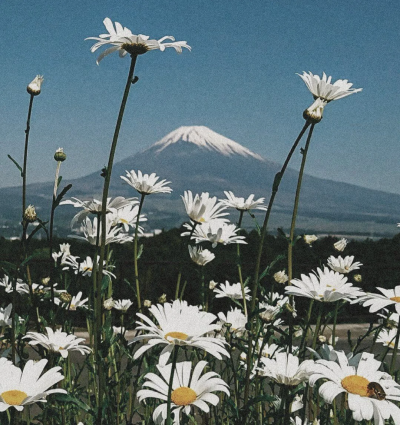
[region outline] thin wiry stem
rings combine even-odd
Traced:
[[[141,305],[140,286],[138,268],[138,235],[139,223],[140,215],[146,194],[142,192],[140,202],[137,215],[135,232],[134,243],[134,260],[135,278],[137,298],[138,311],[141,312]]]

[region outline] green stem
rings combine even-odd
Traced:
[[[395,340],[395,344],[394,346],[392,358],[390,366],[390,372],[388,373],[392,374],[394,370],[396,364],[396,360],[397,356],[398,348],[400,337],[400,323],[399,323],[397,328],[397,332]]]
[[[335,307],[334,315],[334,319],[332,331],[331,342],[334,349],[336,344],[335,338],[336,336],[336,325],[339,306],[340,301],[337,301]]]
[[[172,425],[173,423],[172,417],[171,414],[171,400],[173,381],[175,368],[176,366],[178,352],[179,346],[175,344],[174,350],[171,368],[171,370],[168,388],[167,410],[167,412],[166,425]]]
[[[136,224],[134,242],[134,259],[135,277],[137,301],[138,307],[138,311],[141,312],[141,307],[140,286],[138,268],[138,238],[139,220],[144,200],[146,194],[142,192],[139,206],[136,220]]]
[[[318,315],[315,329],[312,343],[312,349],[316,350],[315,349],[317,340],[320,328],[323,311],[324,303],[320,301],[319,306]]]
[[[305,328],[303,332],[302,339],[301,341],[299,350],[300,356],[301,357],[303,358],[305,354],[305,348],[308,331],[308,330],[310,326],[310,322],[312,310],[314,303],[315,299],[311,299],[307,315],[306,324]]]
[[[239,277],[240,282],[241,286],[243,301],[244,313],[246,317],[248,317],[247,308],[246,298],[245,293],[245,289],[243,281],[241,265],[240,246],[240,244],[236,244],[237,252],[237,265]],[[244,212],[242,209],[240,212],[239,220],[237,226],[240,229],[242,222]],[[239,229],[238,231],[237,235],[238,233],[239,235]]]

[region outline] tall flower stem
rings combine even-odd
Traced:
[[[244,312],[245,316],[248,317],[247,308],[246,298],[245,293],[245,289],[243,281],[241,264],[240,249],[240,244],[236,244],[237,250],[237,264],[239,279],[241,286],[243,300],[243,304]],[[239,220],[237,225],[239,229],[240,229],[242,222],[244,212],[242,209],[240,212]]]
[[[142,192],[140,202],[137,215],[135,232],[134,243],[134,259],[135,279],[138,310],[140,313],[141,309],[140,284],[139,280],[138,265],[138,235],[139,223],[140,215],[146,194]]]
[[[331,343],[333,347],[333,349],[335,349],[336,341],[336,329],[337,319],[339,307],[339,301],[337,301],[335,306],[334,317],[332,332]]]
[[[319,306],[317,319],[313,337],[312,344],[312,349],[315,349],[321,325],[321,321],[323,314],[324,307],[324,303],[323,302],[319,302]]]
[[[290,233],[288,244],[288,285],[291,285],[291,281],[293,277],[293,257],[294,235],[299,202],[302,182],[307,155],[315,123],[312,123],[310,128],[306,142],[305,147],[302,151],[302,160],[299,173],[294,205],[291,224]],[[288,325],[289,329],[289,339],[288,343],[289,351],[290,353],[292,349],[293,331],[293,316],[289,315]],[[293,306],[293,297],[291,294],[289,297],[289,303],[292,308]]]
[[[95,314],[96,318],[95,331],[97,335],[97,343],[95,347],[97,357],[100,358],[101,323],[101,292],[103,265],[105,253],[107,221],[106,216],[108,193],[111,179],[113,163],[117,145],[119,133],[129,93],[133,80],[133,75],[137,57],[137,55],[131,55],[131,62],[127,80],[118,116],[110,151],[108,164],[105,173],[105,177],[103,189],[101,219],[101,229],[100,254],[95,303]],[[101,376],[99,376],[99,386],[98,409],[97,424],[101,425],[102,421],[102,411],[101,407],[103,403],[103,397],[104,389],[102,384],[103,380]]]
[[[400,339],[400,324],[398,324],[397,328],[397,332],[394,345],[392,358],[390,366],[390,372],[388,373],[392,374],[394,370],[396,363],[398,348],[399,343]]]
[[[173,421],[171,415],[171,400],[173,381],[176,364],[177,360],[179,345],[175,345],[174,347],[173,360],[172,358],[171,370],[168,388],[167,410],[167,412],[166,425],[172,425]]]
[[[269,220],[270,215],[275,198],[279,188],[280,183],[292,156],[305,132],[310,124],[307,120],[295,141],[280,171],[276,175],[273,183],[271,196],[268,205],[260,235],[260,240],[256,262],[254,277],[251,290],[251,302],[250,309],[251,313],[255,309],[259,280],[261,260],[265,236]],[[249,338],[247,358],[247,365],[244,394],[244,403],[246,404],[248,400],[249,394],[250,375],[252,368],[252,361],[251,357],[253,330],[254,325],[252,320],[251,322],[251,330],[249,333]]]

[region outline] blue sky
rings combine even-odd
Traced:
[[[316,126],[306,168],[309,174],[400,194],[399,139],[400,130],[399,79],[400,57],[398,53],[400,18],[397,1],[310,1],[248,0],[190,1],[138,0],[66,2],[24,0],[19,2],[0,2],[0,25],[2,36],[2,70],[0,104],[1,186],[20,185],[18,170],[8,159],[8,153],[22,163],[25,124],[29,98],[25,86],[39,73],[45,77],[41,95],[35,99],[31,130],[28,182],[51,181],[55,172],[54,151],[62,146],[69,157],[61,169],[64,179],[81,176],[100,169],[106,162],[130,60],[111,55],[96,66],[96,54],[89,53],[92,42],[83,39],[105,32],[102,21],[107,16],[137,33],[148,34],[152,39],[172,34],[178,40],[186,40],[193,50],[178,56],[174,50],[149,52],[138,59],[136,70],[139,82],[132,88],[117,148],[117,161],[144,149],[181,125],[205,125],[269,159],[281,164],[303,124],[302,111],[312,103],[312,97],[297,74],[307,70],[319,75],[324,71],[335,79],[346,78],[364,91],[328,105],[321,123]],[[298,154],[291,166],[298,167],[301,158]]]

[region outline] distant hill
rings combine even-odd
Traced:
[[[173,192],[169,195],[151,195],[146,198],[144,212],[149,214],[148,226],[152,228],[167,228],[176,227],[187,220],[180,196],[186,189],[197,193],[206,191],[223,199],[223,190],[232,190],[236,196],[246,197],[253,193],[258,197],[269,198],[273,180],[281,165],[264,158],[241,145],[203,126],[179,127],[142,152],[137,153],[115,164],[110,189],[110,196],[136,196],[135,191],[119,178],[129,170],[140,170],[144,173],[157,173],[161,178],[170,181]],[[298,231],[340,235],[372,237],[392,236],[398,232],[396,225],[400,213],[400,195],[363,188],[359,186],[304,175],[298,219]],[[297,181],[298,171],[288,168],[284,176],[275,203],[270,228],[289,227]],[[15,226],[20,216],[21,188],[0,188],[0,197],[3,201],[0,205],[0,224],[6,234],[5,226]],[[80,199],[101,198],[103,181],[100,171],[62,184],[73,183],[69,195]],[[28,186],[28,202],[37,206],[43,220],[48,216],[53,183],[37,183]],[[58,208],[56,218],[58,235],[68,234],[68,223],[74,213],[74,208],[67,206]],[[230,218],[235,221],[237,217],[233,211]],[[247,220],[245,226],[252,226],[251,220]],[[258,220],[262,221],[262,215],[257,215]]]

